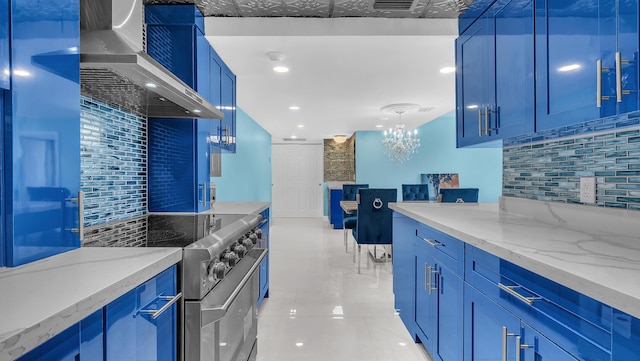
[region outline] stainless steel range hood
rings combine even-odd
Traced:
[[[175,118],[206,118],[219,119],[223,118],[223,113],[203,98],[194,90],[145,52],[143,11],[142,0],[81,0],[80,73],[82,94],[113,104],[119,105],[125,108],[150,117]]]

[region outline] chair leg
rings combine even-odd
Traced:
[[[366,261],[367,269],[369,266],[369,247],[368,245],[365,249],[365,253]],[[374,246],[374,254],[375,252],[375,244]]]
[[[362,257],[361,251],[361,247],[362,246],[358,245],[358,274],[362,273],[361,272],[361,255]],[[355,250],[354,248],[354,252],[355,254]]]
[[[356,261],[356,247],[357,243],[354,237],[353,246],[353,263],[357,262]]]
[[[343,229],[344,237],[345,254],[346,253],[348,253],[348,244],[347,240],[348,236],[347,228],[345,226]]]

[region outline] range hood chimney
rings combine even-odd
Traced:
[[[144,15],[142,0],[81,0],[80,5],[81,14],[80,57],[80,65],[81,93],[109,103],[119,105],[130,110],[149,117],[172,118],[198,118],[223,119],[223,113],[204,99],[194,90],[154,59],[146,53]]]

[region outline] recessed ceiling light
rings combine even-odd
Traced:
[[[377,128],[381,128],[384,126],[381,124],[379,124],[374,126]]]
[[[290,106],[289,109],[292,110],[298,110],[301,108],[298,106]]]
[[[297,136],[295,135],[291,135],[290,138],[293,139],[297,139]]]
[[[439,72],[444,74],[451,73],[455,72],[455,67],[444,67],[440,69]]]
[[[149,88],[157,88],[157,85],[154,83],[148,82],[150,83],[146,83],[145,86]]]
[[[289,71],[289,68],[285,66],[274,66],[272,70],[278,73],[285,73]]]
[[[300,128],[304,128],[304,125],[302,124],[298,124],[297,127]]]

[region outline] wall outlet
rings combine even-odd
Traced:
[[[596,203],[596,181],[595,177],[580,177],[580,202],[585,203]]]

